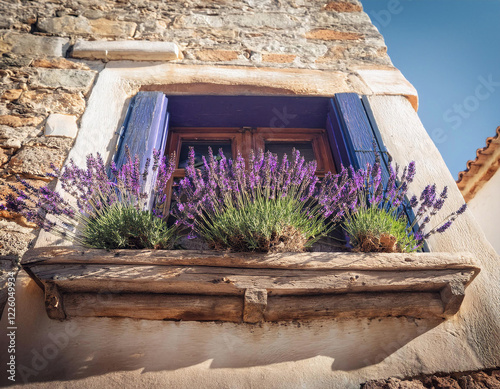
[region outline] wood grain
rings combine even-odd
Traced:
[[[119,287],[121,292],[178,293],[188,293],[243,295],[246,289],[266,289],[271,294],[294,294],[339,293],[375,291],[439,291],[452,281],[468,284],[474,275],[473,271],[440,270],[439,272],[429,270],[400,272],[402,271],[356,271],[306,270],[254,269],[243,269],[219,267],[177,266],[165,266],[93,265],[41,265],[31,267],[31,271],[42,280],[54,280],[60,288],[66,292],[88,292],[108,289],[111,282],[114,287]]]
[[[157,320],[216,320],[255,323],[264,321],[305,320],[329,317],[382,317],[386,316],[449,317],[457,312],[462,302],[465,288],[480,271],[469,254],[429,253],[407,254],[312,253],[259,255],[187,251],[120,250],[111,252],[73,248],[47,248],[32,250],[23,258],[23,267],[45,290],[46,307],[49,317],[60,320],[71,316],[99,316],[122,317]]]
[[[314,252],[298,253],[259,254],[251,253],[224,253],[212,251],[184,250],[114,250],[110,251],[70,247],[41,247],[27,251],[22,260],[23,267],[30,267],[36,264],[98,264],[109,265],[113,264],[148,265],[172,265],[229,267],[242,268],[291,269],[369,270],[413,270],[466,269],[472,270],[477,274],[480,270],[471,254],[467,253],[355,253]]]
[[[68,317],[82,316],[87,317],[123,317],[152,320],[186,320],[242,322],[243,300],[235,297],[192,296],[172,295],[138,294],[116,294],[112,295],[78,294],[66,294],[65,299],[65,309]]]
[[[368,294],[349,294],[337,296],[322,295],[311,299],[303,296],[299,297],[291,297],[287,296],[268,299],[268,304],[264,316],[265,320],[270,321],[295,320],[306,320],[330,317],[343,318],[377,317],[398,316],[410,316],[423,318],[438,317],[443,314],[443,305],[438,293],[379,293],[370,293]]]

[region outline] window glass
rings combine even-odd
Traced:
[[[265,142],[265,152],[269,151],[278,155],[281,158],[286,153],[290,160],[292,153],[292,151],[294,148],[300,152],[301,156],[303,156],[306,162],[316,160],[316,157],[313,148],[312,142]]]
[[[224,154],[228,158],[232,158],[232,151],[231,142],[229,141],[183,141],[181,147],[179,157],[179,161],[178,168],[185,168],[188,163],[188,159],[189,151],[190,147],[193,147],[195,152],[195,164],[202,164],[202,156],[208,157],[208,148],[211,147],[214,154],[218,154],[221,148]]]

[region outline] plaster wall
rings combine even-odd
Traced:
[[[489,241],[495,249],[498,254],[500,254],[500,229],[499,225],[500,215],[500,206],[498,206],[498,194],[500,191],[500,170],[498,170],[491,179],[487,181],[481,189],[477,193],[472,200],[469,201],[468,205]]]

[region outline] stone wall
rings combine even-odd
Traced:
[[[373,380],[361,385],[361,389],[424,389],[428,388],[433,389],[495,389],[500,388],[500,370],[491,370],[480,371],[469,373],[457,373],[450,375],[429,375],[424,377],[404,380],[396,378],[391,378],[384,380]]]
[[[62,165],[77,133],[80,118],[86,107],[86,100],[99,72],[104,66],[102,62],[73,59],[73,46],[79,41],[90,41],[91,48],[95,41],[123,40],[128,41],[141,40],[174,42],[181,49],[174,63],[189,64],[231,65],[251,67],[318,69],[348,73],[355,69],[393,69],[382,38],[363,11],[359,0],[322,1],[318,0],[220,0],[206,1],[198,0],[170,1],[139,0],[135,1],[85,0],[32,1],[14,0],[0,3],[0,183],[3,193],[10,190],[6,184],[16,185],[15,175],[20,175],[34,185],[46,185],[45,173],[50,170],[50,164]],[[12,255],[21,256],[34,236],[29,223],[15,215],[0,211],[0,256]]]

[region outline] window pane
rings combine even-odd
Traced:
[[[215,155],[219,154],[219,149],[222,149],[224,154],[228,158],[232,158],[232,150],[230,141],[189,141],[187,142],[182,142],[179,160],[178,168],[186,168],[188,161],[188,156],[190,147],[194,147],[195,155],[195,164],[202,163],[202,156],[208,157],[208,147],[211,147]]]
[[[265,152],[269,151],[278,155],[280,160],[285,152],[289,158],[291,157],[293,148],[299,151],[302,157],[303,156],[306,162],[312,161],[316,160],[312,146],[312,142],[304,142],[300,143],[296,142],[265,142]]]

